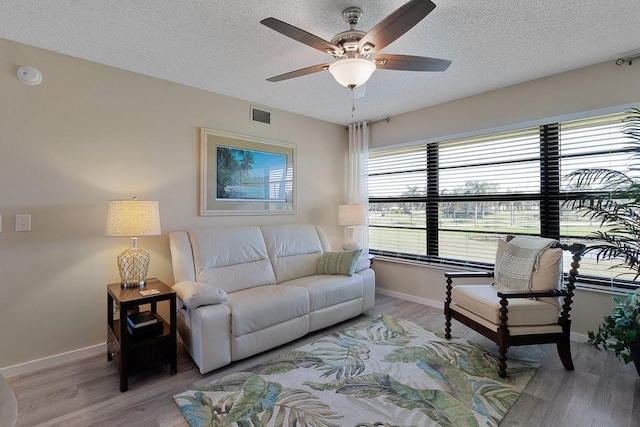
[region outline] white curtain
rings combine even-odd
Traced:
[[[360,122],[349,124],[349,149],[347,179],[347,203],[362,204],[365,212],[364,225],[360,227],[356,227],[354,231],[354,238],[363,246],[363,255],[368,255],[368,160],[369,135],[369,126],[367,121]]]

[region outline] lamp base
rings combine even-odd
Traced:
[[[343,243],[343,250],[347,251],[348,250],[355,250],[362,249],[362,247],[360,243],[356,240],[354,230],[355,232],[355,227],[353,226],[347,226],[347,237]]]
[[[345,240],[343,243],[343,250],[347,251],[354,250],[362,249],[362,246],[353,238],[352,238]]]
[[[127,283],[121,282],[121,288],[125,289],[136,288],[142,288],[146,285],[146,281],[143,281],[139,283]]]
[[[124,288],[141,287],[145,285],[150,257],[149,253],[137,247],[135,248],[130,248],[118,255],[117,260],[121,281],[121,286]]]

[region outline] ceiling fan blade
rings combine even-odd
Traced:
[[[270,17],[259,21],[264,25],[278,32],[299,42],[319,50],[325,53],[333,54],[335,53],[340,54],[344,53],[342,49],[321,38],[303,30],[277,19]]]
[[[401,36],[423,19],[437,6],[429,0],[412,0],[399,8],[384,19],[375,26],[360,40],[359,45],[361,51],[365,45],[371,45],[371,52],[378,51],[390,44]]]
[[[445,71],[450,65],[452,61],[442,59],[427,57],[403,55],[385,54],[375,56],[372,60],[376,63],[377,68],[410,71]]]
[[[284,80],[295,78],[318,72],[323,71],[328,69],[330,64],[326,63],[327,64],[320,64],[293,71],[272,77],[267,79],[268,81],[273,82],[278,82]]]

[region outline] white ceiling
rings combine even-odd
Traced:
[[[356,100],[356,110],[352,117],[350,92],[335,82],[328,71],[276,83],[266,82],[267,77],[334,60],[330,56],[286,37],[260,24],[261,18],[274,17],[328,40],[346,28],[340,13],[349,6],[359,6],[365,13],[357,28],[366,31],[403,4],[405,0],[372,1],[368,0],[225,0],[0,0],[0,37],[65,54],[249,101],[258,106],[276,108],[340,124],[361,120],[374,120],[562,72],[616,59],[640,50],[640,1],[633,0],[433,0],[437,6],[427,17],[381,52],[435,57],[452,60],[450,68],[442,73],[377,70],[367,84],[365,97]]]

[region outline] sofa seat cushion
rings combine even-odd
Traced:
[[[494,287],[490,285],[459,285],[452,288],[452,302],[476,314],[494,324],[499,324],[499,320],[500,300]],[[558,307],[554,304],[543,301],[527,299],[510,299],[508,306],[508,319],[507,324],[511,326],[517,326],[548,325],[557,323],[559,314]]]
[[[314,312],[327,307],[363,297],[363,277],[359,275],[349,276],[323,275],[314,275],[288,281],[281,284],[281,286],[292,287],[299,287],[304,288],[309,297],[310,311]]]
[[[227,304],[231,310],[231,333],[234,338],[267,328],[309,314],[309,298],[305,289],[297,287],[274,285],[267,285],[244,290],[228,294]]]

